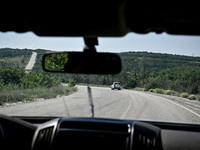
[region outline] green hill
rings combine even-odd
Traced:
[[[158,53],[140,52],[122,52],[124,53],[119,53],[120,58],[121,57],[123,69],[126,69],[130,71],[133,70],[140,70],[141,66],[145,64],[148,69],[149,72],[157,72],[166,69],[177,67],[191,66],[200,68],[200,57],[183,56],[179,55],[165,54]]]
[[[19,49],[3,48],[1,48],[0,51],[0,68],[25,68],[25,67],[27,64],[32,54],[32,50],[24,49],[23,50]]]
[[[200,57],[183,56],[179,55],[165,54],[158,53],[144,52],[123,52],[118,54],[121,58],[122,62],[123,70],[131,71],[133,70],[138,71],[136,70],[141,70],[141,67],[145,65],[149,73],[150,72],[157,72],[162,70],[177,67],[188,66],[199,67],[200,69]],[[47,50],[41,49],[31,50],[33,49],[19,49],[5,48],[1,48],[0,51],[0,68],[5,67],[15,67],[24,68],[27,64],[30,58],[33,51],[38,53],[37,54],[36,63],[35,62],[34,70],[40,70],[42,69],[41,65],[42,59],[43,54],[51,51]]]
[[[4,48],[0,48],[0,68],[19,68],[24,69],[25,67],[28,63],[32,54],[32,52],[37,52],[37,56],[35,66],[34,65],[34,70],[40,70],[42,69],[41,65],[42,59],[42,55],[47,52],[48,52],[48,50],[36,49],[37,50],[27,49],[20,49]]]

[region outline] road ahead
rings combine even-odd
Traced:
[[[32,69],[35,63],[35,61],[37,54],[36,52],[33,52],[28,64],[27,65],[25,68],[26,71],[28,71]]]
[[[94,103],[95,117],[114,118],[123,119],[141,119],[150,120],[167,121],[200,123],[200,106],[198,101],[192,102],[188,100],[184,100],[180,98],[174,98],[159,96],[152,94],[143,92],[127,90],[120,90],[122,91],[115,90],[111,90],[108,88],[92,87],[92,92]],[[87,87],[83,86],[78,86],[78,92],[72,94],[68,96],[62,97],[55,99],[41,100],[24,104],[16,104],[9,106],[4,106],[0,108],[0,113],[10,115],[37,116],[38,115],[47,116],[51,116],[90,117],[91,115],[88,99],[87,91]]]

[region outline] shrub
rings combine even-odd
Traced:
[[[165,93],[164,94],[168,95],[172,95],[172,91],[171,90],[167,90],[163,92]]]
[[[196,96],[192,94],[191,96],[190,94],[188,98],[191,100],[195,100],[196,98]]]
[[[184,98],[188,98],[189,96],[189,94],[187,93],[182,93],[181,92],[180,97]]]
[[[73,79],[69,79],[69,86],[72,87],[76,85],[76,81]]]
[[[164,94],[164,90],[162,89],[157,88],[153,90],[154,93],[163,94]]]
[[[68,94],[70,93],[70,87],[68,86],[66,87],[65,88],[65,93]]]
[[[149,92],[154,92],[153,89],[150,89]]]
[[[44,73],[45,72],[43,72],[32,71],[28,73],[21,79],[21,83],[20,83],[23,88],[36,88],[43,87],[48,88],[53,87],[60,84],[59,81],[56,81],[55,77],[52,76]]]
[[[195,83],[191,86],[191,88],[189,92],[191,94],[197,94],[198,92],[198,85],[199,84]]]
[[[137,82],[135,78],[134,77],[130,77],[132,78],[129,78],[127,82],[125,83],[124,88],[127,89],[131,89],[136,87],[137,86]]]
[[[0,72],[0,78],[2,83],[4,83],[4,85],[11,84],[18,84],[22,81],[21,80],[25,75],[25,74],[24,70],[18,68],[16,69],[3,68],[5,69],[1,69]]]

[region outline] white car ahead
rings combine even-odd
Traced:
[[[112,90],[116,89],[121,90],[121,86],[120,82],[113,82],[113,84],[111,86],[111,90]]]

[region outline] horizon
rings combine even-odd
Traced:
[[[146,53],[157,54],[166,55],[181,56],[189,57],[200,58],[200,56],[192,56],[177,54],[164,53],[154,52],[150,52],[143,50],[145,51],[139,50],[138,51],[136,50],[132,51],[128,50],[130,51],[116,52],[110,52],[113,53]],[[18,48],[4,47],[5,48],[0,48],[0,50],[5,49],[11,49],[16,50],[14,49],[19,50],[29,50],[33,51],[38,50],[43,50],[55,52],[70,52],[68,51],[62,51],[52,50],[39,48],[37,49],[23,48]],[[71,51],[74,52],[78,52],[76,51]],[[82,51],[77,51],[80,52]],[[100,53],[102,52],[97,52]]]
[[[197,57],[200,57],[200,36],[190,36],[176,35],[172,35],[165,33],[158,34],[150,32],[152,33],[144,34],[128,33],[127,35],[120,37],[98,37],[98,45],[96,46],[97,52],[113,52],[115,53],[133,51],[131,52],[140,51],[145,51],[155,53],[167,54]],[[0,48],[11,47],[9,48],[30,49],[45,49],[53,51],[83,51],[84,43],[83,37],[40,37],[31,32],[23,33],[8,32],[4,33],[0,32]]]

